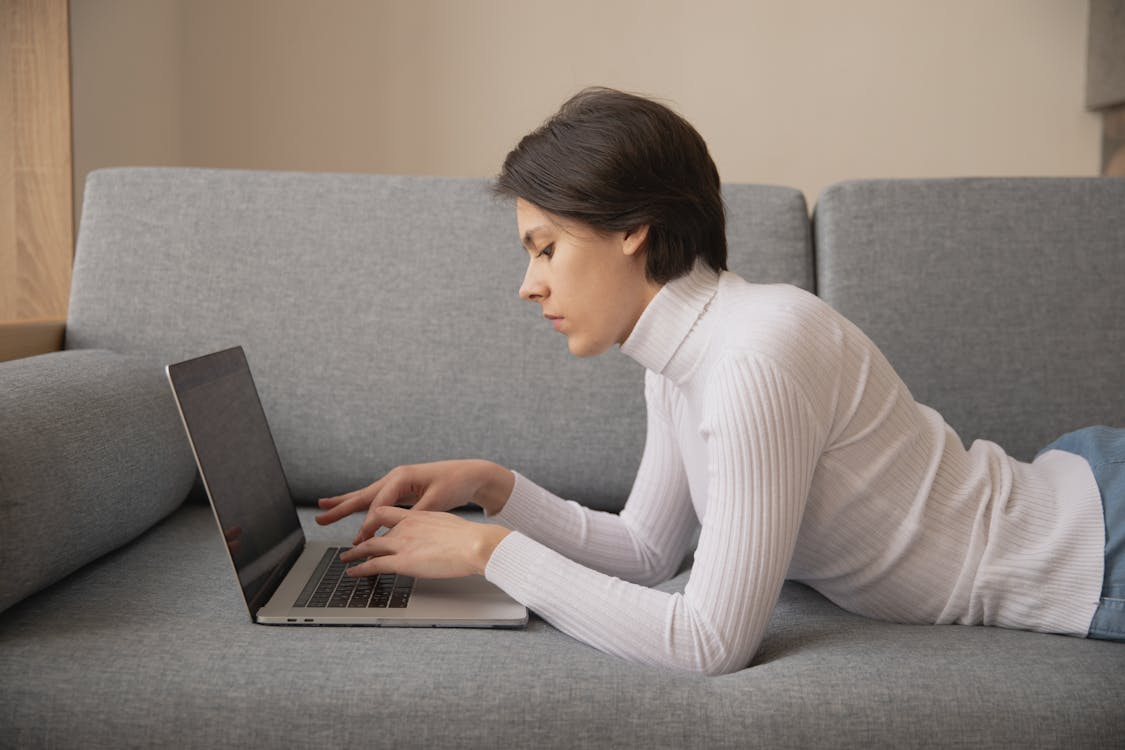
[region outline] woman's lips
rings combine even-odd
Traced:
[[[549,320],[550,320],[555,330],[558,331],[561,329],[561,323],[565,320],[562,316],[544,315]]]

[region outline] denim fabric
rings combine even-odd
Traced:
[[[1043,450],[1058,449],[1081,456],[1090,464],[1101,494],[1106,531],[1105,570],[1100,604],[1091,622],[1089,637],[1102,639],[1125,641],[1125,430],[1098,426],[1081,429],[1065,435]]]

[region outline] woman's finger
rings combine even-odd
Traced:
[[[317,500],[317,504],[321,509],[328,510],[335,508],[350,499],[357,494],[358,491],[353,491],[348,493],[332,497],[321,498]]]
[[[389,572],[394,572],[395,561],[392,560],[401,546],[401,542],[388,534],[381,536],[376,536],[354,546],[340,555],[341,562],[364,561],[348,568],[347,573],[355,578]],[[376,514],[382,525],[392,528],[412,511],[402,508],[388,507],[379,509],[386,512]]]
[[[393,573],[395,563],[393,555],[384,555],[370,558],[364,562],[347,568],[346,575],[353,577],[368,577],[378,575],[384,573]]]
[[[318,506],[326,511],[316,517],[317,523],[324,525],[332,523],[370,506],[371,502],[385,483],[387,477],[383,477],[366,487],[345,494],[318,500]]]
[[[353,545],[357,545],[374,538],[377,531],[382,527],[392,528],[409,513],[409,509],[396,506],[383,506],[373,503],[359,531],[353,541]]]
[[[315,520],[322,525],[333,523],[366,507],[368,503],[364,502],[363,495],[357,495],[340,501],[329,508],[323,513],[316,516]]]
[[[448,504],[443,497],[443,485],[439,483],[435,482],[426,489],[413,505],[413,510],[435,510],[439,511],[446,510]]]
[[[317,505],[323,512],[317,517],[323,523],[337,520],[346,514],[345,498],[342,496],[338,498],[323,498],[317,501]]]
[[[374,508],[372,514],[379,525],[392,530],[400,522],[411,515],[413,511],[410,509],[394,506],[383,506]]]
[[[344,551],[340,556],[340,560],[344,562],[351,562],[390,554],[395,550],[396,540],[390,539],[385,536],[378,536]]]
[[[416,490],[417,479],[415,475],[416,468],[411,466],[400,466],[388,473],[380,482],[380,486],[373,495],[371,505],[376,507],[381,506],[395,505],[403,501],[416,498],[418,494]]]
[[[372,537],[382,524],[377,521],[375,517],[379,509],[385,507],[393,507],[402,500],[411,500],[418,497],[413,488],[411,476],[408,470],[400,467],[384,478],[385,483],[368,504],[368,512],[353,543],[357,544]]]

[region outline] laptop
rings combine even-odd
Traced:
[[[416,579],[391,574],[365,578],[346,577],[339,554],[351,545],[307,541],[242,347],[235,347],[165,367],[208,497],[253,622],[280,625],[342,625],[513,628],[527,625],[528,610],[481,576],[451,579]]]

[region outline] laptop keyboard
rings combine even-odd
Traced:
[[[338,558],[348,547],[334,547],[327,550],[294,605],[296,607],[325,608],[402,608],[407,606],[415,580],[408,576],[389,574],[357,578],[346,576],[345,571],[359,562],[346,564]]]

